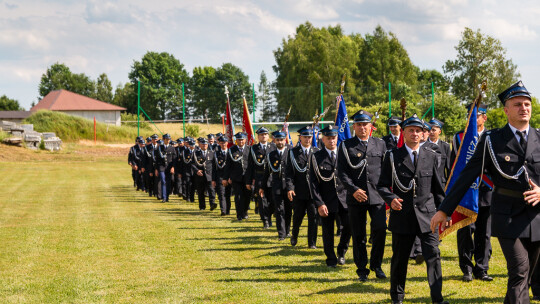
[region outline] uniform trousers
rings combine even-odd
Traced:
[[[366,227],[367,213],[369,213],[371,220],[371,235],[372,243],[370,263],[370,268],[373,269],[381,267],[384,252],[386,235],[386,210],[384,204],[376,205],[370,205],[366,203],[350,202],[348,205],[349,220],[352,237],[353,255],[357,270],[357,275],[368,275],[371,271],[367,268],[368,258],[366,244]]]
[[[231,204],[231,195],[232,187],[231,185],[223,186],[220,179],[219,181],[216,181],[216,186],[215,188],[216,192],[220,205],[220,209],[222,213],[226,214],[230,214]]]
[[[316,246],[318,228],[317,223],[317,213],[315,205],[312,200],[308,199],[299,199],[293,196],[293,204],[292,202],[294,213],[293,211],[292,237],[298,238],[300,228],[306,213],[308,222],[307,234],[308,246]]]
[[[440,252],[438,247],[439,241],[439,237],[438,233],[427,232],[422,234],[418,226],[416,234],[403,234],[392,231],[392,246],[393,254],[391,260],[390,292],[392,301],[403,301],[405,293],[405,286],[409,256],[417,235],[420,240],[423,255],[425,259],[427,267],[427,275],[432,302],[439,302],[443,301],[442,292],[442,273],[440,259]]]
[[[206,205],[205,192],[208,194],[210,207],[211,206],[215,205],[215,190],[213,186],[212,188],[211,181],[207,181],[206,177],[204,176],[194,176],[194,180],[196,187],[199,203],[199,208],[202,210],[206,209]]]
[[[273,193],[272,200],[274,204],[275,210],[276,226],[278,233],[278,238],[285,238],[290,233],[290,229],[292,217],[292,204],[285,195],[283,188],[276,192],[273,188]]]
[[[540,252],[540,241],[535,242],[531,242],[529,238],[518,238],[514,239],[508,238],[503,238],[499,237],[498,239],[507,264],[508,277],[507,290],[504,302],[506,304],[529,303],[529,283],[537,263]]]
[[[329,212],[328,217],[320,217],[322,226],[322,236],[324,248],[324,252],[326,256],[326,264],[329,266],[333,266],[337,265],[337,257],[343,257],[344,257],[348,249],[351,236],[350,231],[349,220],[348,215],[348,211],[339,204],[339,208],[337,212]],[[335,220],[338,215],[341,217],[341,221],[343,226],[339,243],[337,247],[337,256],[334,247],[334,224]]]
[[[232,186],[234,194],[235,202],[235,206],[237,218],[239,220],[246,218],[251,197],[251,190],[247,189],[245,182],[237,182],[233,181]]]
[[[491,237],[491,223],[490,206],[480,207],[479,210],[476,222],[462,228],[457,231],[458,256],[460,269],[464,274],[471,273],[478,277],[482,276],[482,274],[487,274],[489,267],[489,261],[491,256],[492,250],[490,239]],[[473,256],[476,263],[476,265],[473,265]]]

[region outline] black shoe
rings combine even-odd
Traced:
[[[336,233],[336,236],[341,236],[341,232],[339,229]]]
[[[331,268],[335,268],[338,266],[336,265],[327,265],[327,267]]]
[[[447,301],[443,301],[439,302],[433,302],[433,304],[449,304],[449,302]]]
[[[314,245],[311,245],[307,248],[312,249],[316,249],[318,248]]]
[[[265,221],[263,224],[263,229],[269,229],[269,225],[268,222]]]
[[[403,304],[403,301],[392,301],[392,304]]]
[[[225,216],[227,214],[225,212],[221,212],[221,216]]]
[[[473,280],[472,274],[471,273],[467,273],[463,275],[462,280],[464,282],[469,282]]]
[[[368,275],[364,274],[360,274],[362,275],[359,275],[359,281],[362,282],[366,282],[368,279]]]
[[[486,273],[482,273],[482,274],[477,276],[476,274],[474,277],[474,278],[479,280],[486,281],[493,281],[493,278],[491,277]]]
[[[540,301],[540,295],[537,295],[532,297],[532,301]]]
[[[345,263],[345,258],[343,256],[339,256],[341,257],[338,257],[338,264],[340,265],[344,265]]]
[[[259,209],[257,206],[254,210],[254,213],[257,214],[259,213]]]
[[[283,237],[279,237],[279,241],[282,241],[286,239]]]
[[[290,242],[292,246],[296,246],[297,244],[297,237],[291,237],[290,240]]]
[[[421,255],[417,255],[415,259],[417,265],[418,264],[422,264],[425,260],[424,256],[420,254]]]
[[[242,218],[244,219],[248,219],[249,217],[250,216],[246,215]]]
[[[149,197],[152,197],[154,195],[151,193],[149,193]]]
[[[210,204],[210,211],[212,211],[216,209],[217,208],[217,204]]]
[[[290,232],[289,234],[288,232],[286,235],[287,238],[290,238],[291,236]]]
[[[376,268],[371,268],[371,270],[375,272],[377,278],[382,279],[386,279],[387,277],[382,269],[383,268],[378,267]]]
[[[200,208],[200,212],[201,211],[205,210],[205,208]]]

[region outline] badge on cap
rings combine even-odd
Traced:
[[[361,157],[362,155],[362,153],[358,153],[357,156],[357,157]]]
[[[506,161],[510,161],[510,156],[506,155],[505,158]]]

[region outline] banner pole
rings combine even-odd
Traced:
[[[323,95],[324,95],[323,83],[321,82],[320,86],[321,100],[321,112],[319,113],[323,113],[324,111],[324,99]],[[323,125],[321,124],[320,128],[323,128]]]
[[[431,83],[432,95],[432,118],[435,118],[434,109],[435,109],[434,100],[434,82]]]
[[[255,87],[253,82],[252,86],[253,98],[253,105],[252,109],[253,123],[255,123]]]

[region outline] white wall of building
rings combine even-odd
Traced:
[[[121,126],[121,120],[120,111],[60,111],[67,114],[81,117],[92,120],[96,117],[96,121],[110,124],[118,126]]]

